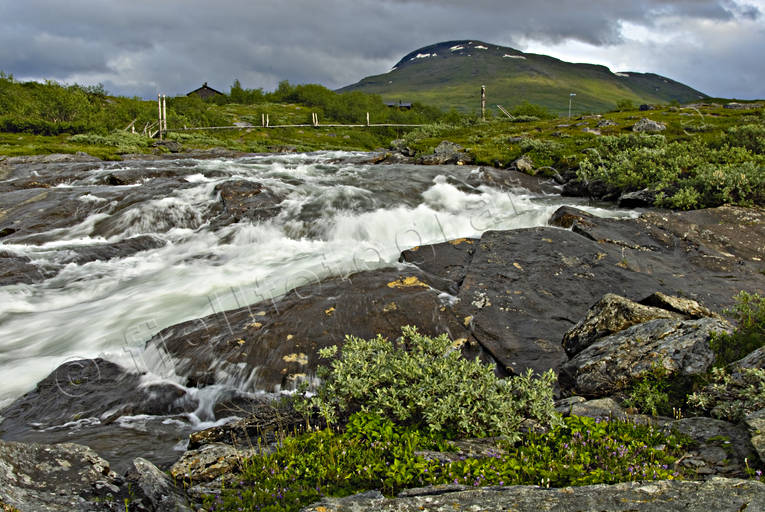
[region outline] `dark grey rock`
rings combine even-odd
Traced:
[[[125,477],[127,483],[135,493],[141,496],[140,503],[131,504],[138,509],[141,505],[146,510],[154,512],[191,512],[192,508],[189,505],[189,501],[181,489],[176,487],[167,475],[159,470],[155,465],[143,458],[136,458],[133,462],[133,467],[127,473]]]
[[[656,192],[648,189],[644,189],[642,190],[634,191],[622,194],[617,200],[618,207],[629,208],[652,207],[656,198]]]

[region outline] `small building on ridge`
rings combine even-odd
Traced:
[[[195,95],[199,97],[204,100],[214,96],[220,95],[223,96],[223,93],[212,88],[208,86],[206,81],[202,86],[186,94],[186,96],[190,96]]]

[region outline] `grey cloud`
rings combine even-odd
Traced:
[[[387,71],[401,56],[421,46],[446,40],[475,39],[512,46],[529,39],[551,43],[574,40],[600,47],[626,45],[621,29],[622,21],[654,28],[664,17],[724,22],[757,19],[761,13],[754,0],[684,0],[676,1],[642,0],[638,2],[563,0],[557,2],[488,0],[375,0],[261,0],[257,2],[222,0],[212,3],[200,0],[135,1],[97,0],[0,0],[0,69],[24,77],[48,77],[66,82],[73,77],[102,81],[114,92],[150,96],[160,90],[173,94],[190,90],[204,81],[224,90],[238,77],[246,87],[272,88],[283,78],[295,83],[316,82],[337,88],[366,76]],[[669,63],[678,50],[659,49]],[[690,85],[696,86],[699,80],[690,72]]]

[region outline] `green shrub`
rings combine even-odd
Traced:
[[[618,421],[605,421],[582,417],[569,417],[549,432],[528,434],[517,444],[502,439],[484,455],[465,457],[452,453],[447,457],[425,457],[417,452],[428,451],[455,452],[455,447],[435,433],[426,434],[410,427],[402,427],[373,414],[356,413],[349,420],[345,432],[339,433],[328,429],[287,438],[275,453],[259,456],[243,461],[240,473],[230,475],[220,493],[207,496],[204,503],[206,510],[276,510],[295,511],[325,496],[345,496],[376,488],[391,497],[405,488],[444,484],[461,484],[470,486],[543,485],[555,487],[683,477],[670,468],[690,442],[687,438],[674,435],[666,437],[653,427]]]
[[[732,376],[727,369],[717,367],[712,370],[712,383],[700,391],[689,395],[687,404],[699,412],[720,419],[733,422],[740,421],[752,413],[765,408],[765,369],[753,368],[741,369],[736,377]]]
[[[545,425],[553,425],[558,421],[553,402],[553,384],[556,378],[550,370],[535,380],[531,371],[521,376],[503,380],[496,377],[492,367],[462,358],[460,350],[446,335],[430,337],[419,334],[415,327],[402,328],[402,337],[394,343],[380,336],[367,340],[348,335],[340,355],[335,357],[337,347],[321,350],[322,357],[334,359],[321,373],[324,380],[316,394],[303,405],[316,407],[329,423],[356,411],[373,413],[401,424],[418,426],[427,430],[462,436],[480,436],[501,434],[518,440],[518,429],[524,418],[533,418]]]
[[[514,116],[532,116],[541,119],[551,119],[557,117],[544,107],[540,105],[534,104],[525,101],[511,109],[510,114]]]
[[[626,111],[635,110],[635,106],[632,100],[628,99],[621,99],[623,100],[618,100],[616,103],[616,109],[621,112]]]
[[[731,146],[741,147],[745,148],[753,153],[761,154],[765,153],[765,125],[761,124],[750,124],[733,127],[728,130],[724,141]]]
[[[122,131],[118,131],[105,136],[94,134],[79,134],[69,137],[69,141],[73,143],[115,147],[119,153],[136,153],[149,146],[152,141],[150,138],[137,134]]]
[[[656,367],[648,374],[636,384],[632,388],[628,397],[625,401],[625,405],[633,407],[643,413],[655,416],[660,414],[665,415],[671,414],[670,399],[667,392],[668,386],[666,379],[666,371],[660,367]]]
[[[712,337],[710,344],[716,356],[715,366],[725,366],[744,357],[755,350],[765,345],[765,298],[756,294],[752,294],[742,291],[736,297],[736,303],[732,308],[725,310],[725,314],[731,316],[737,324],[736,330],[732,333],[719,333]]]

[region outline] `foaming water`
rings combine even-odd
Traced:
[[[545,225],[550,215],[563,204],[573,204],[600,216],[625,216],[633,214],[588,206],[582,202],[520,190],[506,191],[475,183],[476,168],[397,166],[374,166],[355,163],[363,153],[321,153],[175,162],[121,162],[83,173],[63,188],[76,194],[79,201],[94,208],[89,216],[75,225],[45,232],[46,241],[34,244],[0,244],[0,250],[27,257],[42,268],[56,268],[52,276],[38,283],[0,286],[0,373],[5,377],[0,393],[0,403],[23,394],[66,360],[101,356],[136,371],[147,372],[146,382],[170,382],[183,387],[183,376],[178,376],[154,354],[144,353],[144,342],[164,327],[227,309],[279,297],[295,287],[330,277],[395,265],[401,251],[412,246],[442,242],[461,237],[477,237],[487,230],[514,229]],[[215,187],[231,180],[245,180],[260,184],[279,200],[278,213],[269,219],[255,222],[248,219],[218,227],[211,220],[220,200]],[[247,388],[254,375],[244,373],[226,384],[202,389],[184,388],[185,393],[199,404],[195,412],[180,420],[194,430],[225,420],[214,415],[214,404],[233,387]],[[153,235],[164,245],[105,260],[63,263],[83,249],[121,242],[140,235]],[[104,175],[132,177],[134,183],[112,187],[103,185]],[[122,418],[126,428],[148,423],[146,418]],[[151,177],[162,175],[163,188]]]

